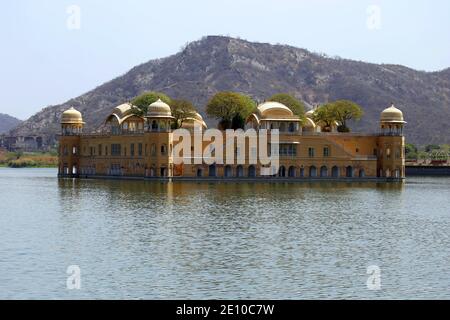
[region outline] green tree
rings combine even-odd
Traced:
[[[428,152],[428,153],[433,151],[434,150],[439,150],[440,148],[440,146],[438,145],[431,144],[426,146],[425,147],[425,151]]]
[[[255,102],[249,97],[245,95],[234,92],[219,92],[210,99],[206,107],[206,114],[219,120],[219,127],[222,129],[228,129],[232,127],[233,119],[235,117],[235,124],[237,124],[237,116],[246,119],[254,110],[256,106]],[[243,128],[243,120],[240,124],[240,128]]]
[[[176,129],[180,128],[183,124],[184,121],[188,118],[192,118],[196,116],[196,113],[195,108],[191,102],[187,100],[179,99],[173,99],[171,103],[172,116],[175,118],[173,124],[172,129]]]
[[[272,96],[267,100],[269,101],[273,101],[281,103],[288,107],[294,114],[299,116],[303,118],[305,112],[305,108],[303,103],[302,102],[291,95],[286,93],[280,93]]]
[[[336,120],[339,124],[338,129],[339,132],[349,132],[350,130],[347,125],[348,120],[358,120],[362,118],[363,112],[362,107],[357,104],[351,101],[347,100],[339,100],[332,103],[333,108],[333,112]]]
[[[327,132],[331,131],[331,126],[335,123],[336,119],[336,115],[334,111],[334,107],[332,103],[328,103],[319,107],[314,111],[313,115],[313,119],[314,121],[322,126],[324,131]]]
[[[159,99],[168,104],[171,105],[171,98],[165,94],[160,92],[156,92],[150,91],[152,92],[146,92],[138,96],[131,101],[132,104],[136,107],[135,114],[140,115],[144,115],[147,113],[148,107],[151,104],[155,102]]]
[[[417,159],[418,155],[418,151],[417,147],[413,144],[409,143],[406,143],[405,146],[405,153],[406,159]]]

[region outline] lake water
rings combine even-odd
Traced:
[[[58,180],[54,169],[0,169],[0,299],[81,299],[90,298],[113,299],[127,298],[132,299],[223,299],[262,299],[367,298],[372,299],[399,298],[450,298],[450,178],[426,177],[409,178],[405,184],[349,183],[316,182],[312,183],[167,183],[139,181],[71,180]],[[81,289],[67,290],[67,267],[76,264],[81,270]],[[381,290],[368,290],[367,283],[369,266],[378,266],[380,270]]]

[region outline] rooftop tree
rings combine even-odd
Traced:
[[[160,99],[164,102],[170,105],[172,102],[171,98],[165,94],[160,92],[155,92],[151,91],[149,92],[145,92],[142,94],[133,99],[131,102],[137,109],[135,112],[137,115],[144,115],[147,113],[148,107],[151,104],[155,102],[159,99]]]
[[[195,107],[194,106],[190,101],[181,99],[180,100],[176,99],[173,99],[171,103],[172,116],[175,118],[173,124],[173,129],[177,129],[181,127],[183,123],[186,119],[195,117],[196,115]]]
[[[219,120],[219,127],[222,129],[228,129],[232,128],[234,129],[243,128],[245,120],[254,110],[257,104],[248,96],[239,93],[226,91],[224,92],[219,92],[212,97],[207,104],[206,109],[207,116],[213,117]]]
[[[332,103],[335,116],[336,120],[339,124],[338,129],[339,132],[351,132],[347,125],[348,120],[360,120],[363,114],[363,110],[359,105],[354,102],[347,100],[339,100]]]
[[[272,96],[268,99],[266,100],[271,101],[273,101],[278,102],[288,107],[294,114],[299,116],[302,118],[304,117],[305,109],[303,102],[302,102],[291,95],[286,93],[280,93]]]

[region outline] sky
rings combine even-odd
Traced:
[[[376,63],[401,64],[418,70],[437,71],[450,67],[450,0],[310,0],[137,0],[16,0],[2,2],[0,6],[0,37],[1,41],[0,58],[0,113],[6,113],[21,119],[26,119],[46,106],[59,104],[78,96],[126,72],[133,67],[149,60],[175,54],[188,42],[197,40],[206,35],[227,35],[253,41],[286,44],[333,56]]]

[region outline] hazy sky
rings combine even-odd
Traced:
[[[316,0],[312,1],[292,0],[126,0],[16,0],[2,2],[0,6],[0,38],[2,43],[0,53],[0,113],[6,113],[24,119],[46,106],[62,103],[122,74],[134,66],[152,59],[174,54],[187,42],[200,39],[204,35],[231,35],[253,41],[287,44],[315,51],[368,62],[402,64],[416,69],[434,71],[450,67],[450,0],[421,1],[383,0]]]

